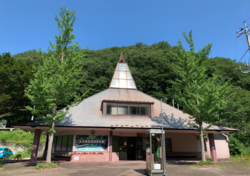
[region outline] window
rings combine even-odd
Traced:
[[[171,138],[165,138],[165,144],[166,152],[172,152],[172,142]]]
[[[207,151],[206,140],[204,138],[204,143],[205,153]]]
[[[112,150],[112,152],[119,152],[119,136],[113,136]]]
[[[146,116],[150,116],[150,105],[141,105],[141,115]]]
[[[118,115],[128,115],[128,104],[118,104]]]
[[[127,64],[125,63],[118,63],[118,64],[115,71],[114,75],[111,82],[111,86],[109,87],[116,88],[129,88],[136,89],[136,87],[134,83],[133,79]]]
[[[112,115],[117,115],[117,104],[107,104],[107,114]]]
[[[65,136],[55,136],[53,141],[52,152],[59,151],[72,151],[73,143],[73,135],[69,135]]]
[[[151,106],[148,104],[134,104],[116,103],[107,103],[106,114],[109,115],[127,115],[144,116],[150,116],[151,114]]]
[[[226,137],[221,134],[214,134],[214,140],[226,140]]]
[[[130,108],[130,115],[140,115],[140,107],[135,105],[131,105]]]

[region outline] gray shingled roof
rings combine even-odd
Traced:
[[[85,99],[77,105],[69,109],[68,113],[62,121],[55,126],[76,127],[104,127],[135,128],[161,128],[160,109],[161,111],[160,101],[148,95],[137,90],[125,89],[116,89],[110,88]],[[130,117],[114,116],[102,116],[102,101],[104,100],[131,101],[139,102],[137,101],[146,102],[154,102],[154,118],[144,117],[138,117],[134,116]],[[190,116],[181,111],[167,104],[163,103],[162,105],[164,120],[164,129],[183,129],[190,130],[194,128],[189,127],[185,121]],[[216,126],[212,126],[209,130],[234,131],[238,129],[236,129]],[[28,125],[42,125],[45,124],[41,121],[35,121],[25,124]]]

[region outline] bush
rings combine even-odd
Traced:
[[[37,163],[37,165],[35,167],[36,170],[46,169],[53,168],[57,168],[57,166],[58,168],[57,163],[52,163],[54,162],[48,163],[44,163],[46,162],[42,163]]]
[[[231,135],[229,137],[229,146],[230,154],[233,155],[237,155],[241,154],[241,145],[240,141],[236,139],[236,138]]]
[[[29,147],[29,148],[23,151],[20,151],[10,157],[10,158],[14,158],[19,154],[21,154],[22,159],[27,158],[28,158],[32,155],[31,154],[32,149]]]
[[[5,164],[1,163],[0,163],[0,168]]]

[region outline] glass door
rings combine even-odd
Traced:
[[[127,142],[127,138],[125,137],[120,137],[119,140],[119,160],[127,160],[127,144],[128,146]]]

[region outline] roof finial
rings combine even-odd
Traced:
[[[124,64],[125,62],[126,64],[125,56],[124,58],[123,52],[121,52],[120,57],[118,62],[119,64],[122,60]]]

